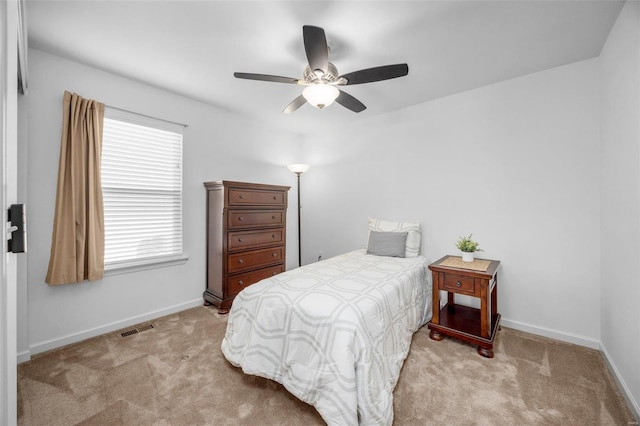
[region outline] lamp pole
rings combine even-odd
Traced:
[[[297,178],[297,189],[298,211],[298,254],[299,266],[301,266],[301,208],[300,199],[301,201],[300,192],[300,176],[302,172],[296,172]]]
[[[299,266],[303,265],[302,264],[301,259],[301,196],[300,179],[300,175],[308,170],[310,166],[306,164],[291,164],[287,166],[289,170],[297,175],[297,190],[298,212],[298,254]]]

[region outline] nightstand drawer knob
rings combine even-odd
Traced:
[[[243,242],[243,239],[241,238],[238,239],[239,242]]]
[[[242,259],[238,259],[238,263],[241,264],[245,263],[244,262],[244,260]]]
[[[240,285],[244,285],[244,284],[243,280],[239,280],[238,283]]]
[[[462,284],[461,281],[457,281],[455,285],[458,287],[461,287]]]
[[[274,253],[276,252],[272,253],[272,257],[278,257],[278,253]]]

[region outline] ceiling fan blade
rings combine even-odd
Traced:
[[[347,108],[357,113],[361,112],[366,109],[366,106],[356,98],[341,90],[340,91],[340,95],[334,100],[338,103]]]
[[[402,77],[408,74],[408,64],[395,64],[393,65],[389,65],[376,67],[352,72],[341,76],[343,78],[347,80],[346,85],[350,85],[367,83]]]
[[[306,99],[301,95],[300,95],[287,105],[287,107],[282,111],[285,113],[290,113],[295,111],[305,104],[306,103]]]
[[[261,74],[246,73],[234,72],[234,76],[237,78],[255,80],[271,82],[285,83],[294,84],[298,84],[300,80],[293,78]]]
[[[313,71],[322,70],[323,74],[327,72],[329,63],[328,54],[328,46],[323,28],[306,25],[303,28],[303,37],[306,55],[311,69]]]

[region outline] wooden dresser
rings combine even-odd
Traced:
[[[279,186],[227,181],[204,182],[207,194],[207,288],[203,294],[205,305],[212,304],[218,308],[220,313],[227,313],[235,296],[245,287],[285,270],[286,217],[288,186]]]

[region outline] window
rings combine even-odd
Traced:
[[[182,257],[182,146],[184,126],[155,119],[108,107],[105,111],[102,156],[102,184],[104,203],[105,241],[105,270],[169,261]]]

